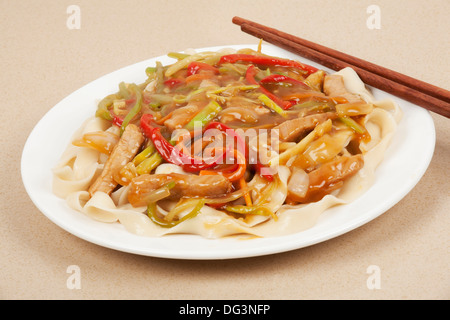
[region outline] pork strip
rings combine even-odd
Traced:
[[[308,130],[312,130],[316,125],[325,121],[329,119],[333,119],[337,118],[337,114],[334,112],[328,112],[324,113],[315,114],[290,120],[288,120],[273,128],[279,130],[279,140],[282,142],[291,142],[297,140],[304,131]]]
[[[120,139],[114,148],[106,162],[103,170],[100,175],[89,188],[89,194],[92,196],[95,192],[100,191],[109,194],[113,191],[117,184],[114,179],[114,175],[126,165],[130,161],[134,158],[144,141],[144,137],[139,128],[139,127],[133,124],[129,124],[125,129]]]
[[[164,123],[165,127],[167,127],[170,131],[174,131],[176,129],[180,129],[189,122],[192,117],[197,113],[199,108],[195,105],[193,104],[189,104],[185,106],[174,110],[170,119],[166,120]]]
[[[174,181],[175,185],[170,191],[171,195],[167,199],[178,199],[182,197],[218,197],[228,194],[232,189],[232,183],[227,179],[220,175],[208,175],[202,176],[181,174],[177,173],[172,173],[168,174],[146,174],[138,176],[131,181],[128,196],[129,202],[135,207],[143,206],[147,205],[144,198],[147,193],[162,187],[172,181]]]
[[[317,169],[310,172],[309,175],[310,188],[321,188],[327,185],[335,184],[346,179],[354,174],[362,168],[364,163],[363,156],[360,154],[356,155],[350,156],[344,156],[340,157],[333,161],[324,164]]]
[[[309,188],[304,197],[299,197],[294,193],[289,193],[288,198],[294,201],[303,203],[306,202],[318,201],[328,194],[332,191],[342,187],[344,181],[354,175],[363,167],[364,163],[363,156],[360,154],[357,155],[349,156],[342,156],[333,161],[324,164],[312,171],[308,174],[309,182]]]
[[[359,95],[348,92],[345,86],[343,78],[341,75],[330,74],[325,76],[323,85],[323,89],[325,94],[330,97],[344,97],[349,103],[353,103],[364,102],[364,101]]]

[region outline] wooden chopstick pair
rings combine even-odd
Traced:
[[[369,85],[392,94],[396,96],[426,109],[444,116],[450,119],[450,91],[444,89],[369,62],[295,36],[239,17],[233,17],[232,22],[240,26],[242,31],[311,60],[333,70],[338,71],[346,67],[351,67],[359,76],[363,82]]]

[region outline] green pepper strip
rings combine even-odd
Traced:
[[[155,89],[156,93],[162,93],[164,88],[164,68],[160,61],[156,61],[155,66],[156,64],[156,82]]]
[[[235,86],[229,85],[231,86],[221,87],[217,88],[207,92],[207,93],[218,94],[225,92],[223,91],[231,90],[235,90],[246,91],[250,90],[257,89],[261,86],[257,85],[245,85]]]
[[[160,218],[157,216],[156,203],[150,203],[148,206],[147,210],[150,220],[159,226],[165,228],[171,228],[186,220],[193,218],[198,215],[205,203],[205,200],[201,199],[197,204],[193,209],[193,210],[184,216],[180,219],[175,221],[170,221],[170,222]]]
[[[190,56],[191,55],[177,52],[169,52],[167,55],[168,57],[173,58],[179,60],[181,60]]]
[[[130,97],[130,95],[126,85],[124,82],[121,82],[119,85],[119,92],[123,99],[129,99]]]
[[[358,124],[356,121],[349,117],[342,116],[342,117],[337,118],[347,126],[353,130],[357,133],[362,134],[366,132],[365,128]]]
[[[121,126],[120,131],[121,136],[126,127],[135,116],[141,111],[142,105],[142,96],[141,92],[139,88],[136,84],[132,84],[130,85],[131,89],[135,91],[136,98],[136,102],[135,104],[128,113],[124,119]]]
[[[145,71],[146,75],[149,77],[154,75],[156,71],[156,67],[147,67]]]
[[[113,104],[114,100],[118,98],[117,94],[112,94],[107,96],[100,101],[95,115],[106,120],[111,121],[114,119],[109,111],[109,109]]]
[[[236,205],[234,206],[225,206],[225,210],[230,212],[242,214],[250,214],[268,216],[272,216],[276,221],[278,218],[271,210],[266,207],[262,206],[255,206],[251,207],[242,205]]]
[[[208,123],[216,117],[218,113],[222,110],[222,107],[215,101],[213,100],[207,105],[195,116],[191,120],[184,128],[190,131],[194,130],[195,124],[196,122],[200,122],[202,127]]]
[[[279,106],[284,109],[289,109],[292,105],[292,103],[288,101],[285,101],[279,98],[274,94],[268,90],[261,86],[259,90],[273,101]],[[256,76],[258,72],[258,70],[254,65],[250,65],[247,69],[245,76],[246,81],[251,84],[255,85],[259,85],[259,83],[256,79]]]
[[[258,99],[266,106],[280,115],[285,118],[287,117],[287,114],[285,110],[283,109],[265,94],[262,94],[258,96]]]
[[[163,160],[159,153],[155,152],[153,154],[146,159],[142,161],[139,165],[136,166],[136,171],[139,175],[146,174],[147,174],[154,170],[162,161]]]
[[[313,100],[309,100],[298,104],[293,105],[292,109],[301,108],[311,108],[320,106],[321,107],[330,107],[327,103],[320,101]]]
[[[134,157],[133,162],[134,165],[137,166],[141,163],[146,159],[150,157],[154,152],[156,150],[154,144],[150,141],[149,140],[149,145],[142,151]]]
[[[142,151],[137,155],[133,158],[133,163],[136,167],[136,171],[139,175],[149,173],[159,165],[163,160],[159,153],[157,152],[155,147],[153,143],[149,140],[149,145]]]

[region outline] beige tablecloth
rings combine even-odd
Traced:
[[[309,247],[269,256],[220,261],[173,260],[135,255],[105,248],[80,239],[56,226],[33,205],[22,184],[20,169],[21,153],[28,135],[42,116],[64,97],[92,80],[122,67],[172,51],[220,45],[257,43],[256,39],[242,32],[231,22],[232,16],[239,16],[265,24],[348,53],[448,89],[450,81],[449,18],[450,4],[447,0],[355,1],[310,0],[244,1],[240,0],[102,1],[15,1],[1,0],[0,5],[1,136],[0,195],[0,299],[450,299],[449,257],[450,189],[448,163],[450,157],[449,120],[433,113],[437,138],[434,156],[426,173],[414,189],[394,207],[373,221],[344,235]],[[376,3],[379,15],[370,7]]]

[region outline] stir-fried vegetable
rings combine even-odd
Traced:
[[[284,109],[288,109],[293,105],[289,102],[283,100],[263,87],[259,88],[263,94],[264,94],[277,104],[279,106]],[[254,65],[250,65],[247,70],[245,78],[246,78],[247,82],[254,85],[258,85],[258,83],[255,77],[257,73],[257,69]]]
[[[199,214],[201,210],[205,203],[204,200],[198,200],[197,203],[192,210],[181,218],[177,220],[175,220],[169,221],[163,218],[160,218],[157,213],[156,202],[152,202],[148,205],[148,209],[147,210],[149,218],[156,224],[161,227],[166,228],[170,228],[175,226],[182,222],[187,220],[193,218]]]
[[[242,154],[238,150],[234,149],[233,158],[236,160],[233,162],[237,164],[237,169],[231,172],[219,170],[202,170],[198,173],[201,175],[213,175],[217,174],[221,175],[225,177],[232,182],[240,180],[244,175],[246,171],[247,163],[246,165],[246,160]]]
[[[257,215],[270,216],[275,220],[279,219],[278,218],[271,210],[266,207],[262,206],[256,206],[252,207],[240,205],[235,205],[237,206],[226,206],[225,209],[226,210],[230,212],[242,214],[247,215],[245,214]]]
[[[129,86],[133,91],[136,97],[136,102],[135,104],[128,113],[124,119],[120,128],[120,130],[121,134],[122,134],[126,127],[134,117],[136,117],[140,111],[142,106],[141,103],[142,97],[141,92],[137,85],[133,84]]]
[[[274,74],[267,76],[260,81],[261,84],[273,84],[289,86],[296,85],[304,89],[309,89],[309,87],[303,82],[289,77],[284,75]]]
[[[293,60],[283,59],[265,56],[260,56],[245,54],[232,54],[226,55],[221,57],[219,63],[223,63],[227,62],[230,63],[234,63],[240,61],[248,62],[252,63],[256,65],[273,66],[278,66],[293,67],[303,71],[308,74],[315,73],[318,69],[311,66],[306,65]]]
[[[282,117],[286,118],[287,116],[287,114],[285,110],[284,110],[279,106],[265,94],[261,94],[258,98],[261,102],[270,109],[281,115]]]
[[[138,165],[136,167],[136,171],[139,175],[148,173],[147,174],[151,172],[158,167],[158,165],[162,163],[162,158],[159,153],[155,152],[151,156],[144,160]]]
[[[137,155],[135,157],[133,160],[134,165],[136,165],[136,166],[143,162],[143,161],[153,154],[156,149],[155,148],[153,143],[150,143],[146,148]]]
[[[190,55],[189,55],[175,63],[169,67],[167,69],[165,72],[165,76],[168,77],[174,74],[178,71],[189,66],[189,64],[195,61],[198,61],[205,58],[210,57],[217,53],[209,52],[201,52]]]
[[[170,189],[171,189],[175,186],[175,182],[172,181],[162,187],[152,191],[147,194],[143,197],[144,199],[143,201],[147,203],[154,203],[169,196],[170,196]]]
[[[175,147],[168,141],[163,137],[159,128],[152,127],[152,126],[149,122],[153,117],[150,115],[144,115],[141,119],[141,126],[148,138],[152,140],[158,152],[162,157],[165,161],[181,166],[185,170],[189,172],[197,172],[211,167],[215,165],[225,154],[225,152],[217,156],[211,161],[208,163],[201,159],[196,159],[193,157],[184,153]]]
[[[106,120],[112,121],[113,117],[109,111],[110,108],[113,104],[115,99],[119,98],[116,94],[112,94],[107,96],[100,101],[95,115],[102,118]]]
[[[202,70],[207,71],[214,72],[212,73],[218,74],[220,70],[206,63],[197,61],[194,61],[190,63],[187,68],[187,76],[189,76],[195,74],[196,74]]]
[[[236,133],[236,131],[222,123],[218,122],[212,122],[205,127],[205,131],[212,129],[217,129],[225,133],[233,138],[236,143],[236,147],[239,152],[243,154],[247,160],[247,151],[248,147],[244,139],[240,135]],[[254,163],[257,169],[260,174],[267,179],[272,180],[274,176],[268,172],[270,170],[263,170],[267,168],[257,159],[256,163]],[[260,171],[267,171],[263,173]]]
[[[184,128],[190,131],[194,130],[194,128],[198,128],[199,125],[201,129],[205,124],[206,124],[214,119],[222,109],[222,108],[216,101],[212,100],[193,118],[191,120]]]

